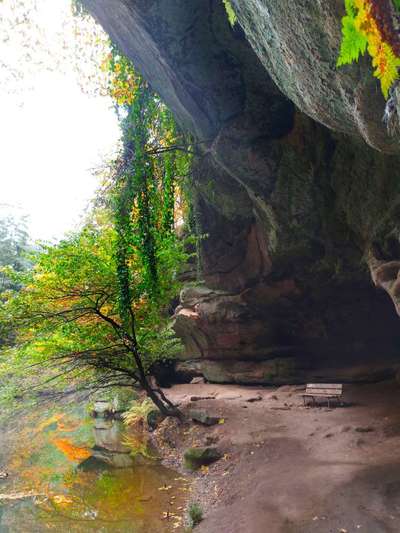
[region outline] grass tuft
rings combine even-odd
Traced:
[[[192,503],[189,505],[188,512],[190,525],[192,528],[199,524],[203,519],[203,511],[201,507],[198,503]]]

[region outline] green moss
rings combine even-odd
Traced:
[[[187,469],[192,470],[196,470],[203,466],[207,466],[220,459],[222,456],[221,452],[217,448],[211,447],[199,448],[189,448],[184,454],[184,465]]]

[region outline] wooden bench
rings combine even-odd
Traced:
[[[330,408],[330,400],[335,399],[338,403],[342,397],[343,391],[343,384],[307,384],[305,394],[304,392],[303,397],[304,405],[306,405],[306,399],[311,398],[315,406],[316,398],[323,398],[327,399],[328,405]]]

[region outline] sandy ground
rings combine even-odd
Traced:
[[[394,383],[381,383],[373,385],[349,385],[344,388],[345,407],[328,409],[324,407],[308,408],[303,406],[302,388],[289,386],[272,389],[204,384],[175,386],[165,392],[185,409],[204,408],[212,415],[220,416],[225,422],[212,427],[196,426],[173,431],[176,449],[170,451],[171,464],[179,457],[186,446],[193,445],[215,444],[225,454],[224,458],[198,474],[193,485],[193,499],[201,502],[205,512],[204,521],[194,530],[198,533],[354,533],[400,532],[400,387]],[[214,399],[191,401],[192,396],[210,396]]]

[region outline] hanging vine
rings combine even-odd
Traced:
[[[171,279],[164,279],[163,272],[179,269],[177,265],[187,254],[183,251],[184,243],[176,234],[177,216],[176,207],[181,195],[181,186],[179,182],[190,167],[191,157],[190,151],[170,112],[148,85],[135,71],[128,59],[113,47],[106,64],[109,74],[110,93],[113,97],[122,120],[122,151],[114,175],[114,224],[116,232],[115,257],[118,281],[118,300],[119,312],[125,331],[129,332],[126,338],[140,374],[142,386],[160,409],[175,414],[179,413],[159,391],[153,389],[146,377],[148,366],[143,363],[140,340],[137,336],[138,322],[149,319],[140,315],[140,302],[145,302],[146,313],[160,316],[160,307],[165,306],[171,294]],[[134,273],[139,270],[142,276],[134,278]],[[151,333],[162,335],[162,330]],[[131,269],[134,261],[136,269]]]
[[[121,248],[128,244],[135,249],[136,255],[143,265],[145,274],[144,281],[149,298],[155,298],[160,290],[159,260],[161,254],[165,259],[169,247],[173,248],[176,237],[176,225],[182,223],[187,209],[183,196],[183,182],[191,164],[191,150],[175,122],[171,113],[143,79],[137,74],[129,60],[113,46],[105,64],[109,72],[109,90],[123,118],[123,152],[116,178],[117,186],[116,212],[118,231]],[[126,269],[126,261],[121,256],[119,268],[123,273]]]

